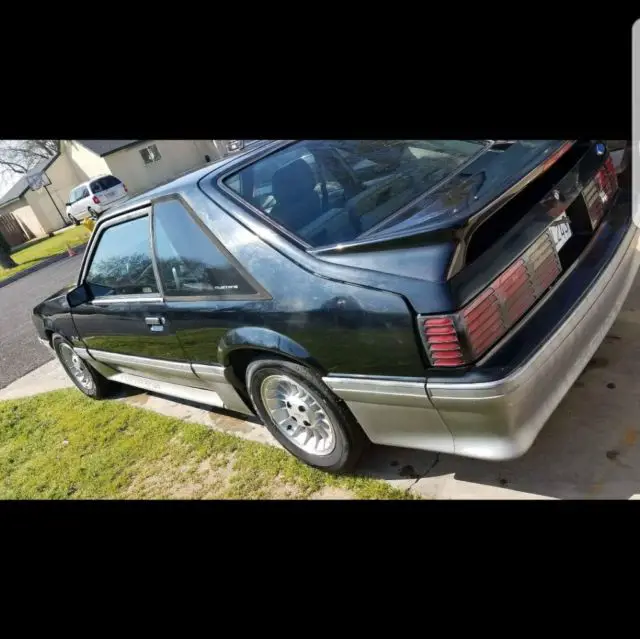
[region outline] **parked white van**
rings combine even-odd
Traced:
[[[69,221],[77,226],[80,221],[90,215],[90,208],[98,217],[107,210],[126,201],[129,197],[125,184],[119,179],[112,175],[101,175],[79,185],[70,191],[69,200],[66,204],[66,214]]]

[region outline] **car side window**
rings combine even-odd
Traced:
[[[82,191],[79,198],[77,199],[81,199],[86,198],[90,196],[89,190],[87,187],[83,187]]]
[[[161,200],[154,205],[153,214],[155,252],[164,295],[176,297],[212,296],[218,297],[255,296],[258,292],[236,267],[225,253],[196,221],[181,202],[176,199]]]
[[[69,196],[69,203],[72,204],[76,202],[79,198],[78,196],[79,192],[77,188],[72,190]]]
[[[154,273],[149,234],[149,217],[145,216],[105,229],[101,234],[85,280],[96,297],[127,295],[137,295],[159,293]]]

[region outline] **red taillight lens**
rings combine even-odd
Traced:
[[[618,182],[615,168],[611,156],[608,156],[603,165],[596,174],[594,178],[587,184],[583,191],[583,195],[593,229],[597,225],[604,213],[607,205],[611,200],[618,189]]]
[[[425,319],[423,326],[430,360],[434,366],[459,366],[464,365],[464,358],[458,340],[453,318],[451,317],[436,317]]]
[[[92,199],[95,204],[99,204],[100,202],[99,198],[95,195],[94,195]]]
[[[451,367],[469,364],[478,359],[502,338],[548,290],[562,271],[561,264],[548,230],[517,260],[486,289],[457,314],[444,316],[419,318],[430,363],[435,367]]]

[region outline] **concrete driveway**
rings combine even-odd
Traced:
[[[357,472],[385,479],[429,498],[443,499],[602,498],[627,499],[640,497],[640,281],[637,280],[624,308],[606,339],[585,371],[543,429],[531,450],[520,459],[509,462],[488,462],[387,447],[372,447],[363,460]],[[256,421],[240,419],[230,414],[129,389],[123,394],[122,401],[265,443],[275,443],[267,431]],[[0,400],[70,385],[57,362],[51,362],[0,392]]]
[[[602,498],[629,499],[640,494],[640,279],[635,285],[617,321],[586,369],[545,426],[530,451],[520,459],[508,462],[488,462],[445,455],[435,455],[395,449],[380,449],[375,451],[367,464],[376,476],[389,478],[402,473],[415,482],[421,493],[442,498],[488,495],[495,488],[553,498]]]

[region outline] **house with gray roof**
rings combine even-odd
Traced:
[[[12,247],[35,237],[44,236],[67,225],[66,204],[70,191],[80,184],[100,175],[113,174],[125,183],[130,194],[136,195],[218,159],[221,155],[217,141],[211,140],[61,140],[59,154],[41,163],[31,173],[45,173],[50,184],[35,191],[31,189],[25,175],[0,198],[0,231]]]

